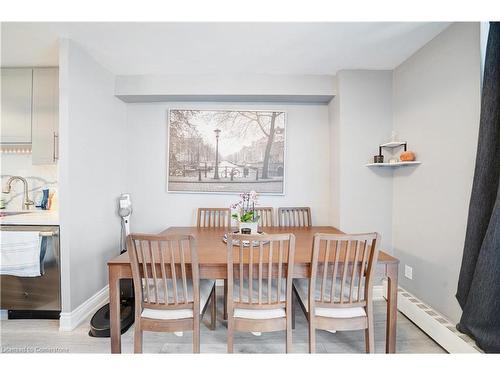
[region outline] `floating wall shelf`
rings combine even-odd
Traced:
[[[421,162],[419,161],[407,161],[407,162],[387,163],[371,163],[364,165],[367,167],[392,167],[392,168],[404,166],[408,166],[421,164]]]
[[[407,143],[408,142],[403,142],[391,141],[393,142],[384,143],[386,144],[382,144],[378,147],[396,148],[395,147],[405,146]]]

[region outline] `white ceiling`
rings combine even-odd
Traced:
[[[236,74],[240,73],[269,74],[333,74],[342,69],[393,69],[447,27],[450,23],[409,23],[405,22],[395,23],[128,23],[1,23],[1,66],[53,66],[58,64],[58,37],[69,38],[79,43],[98,61],[115,74]]]

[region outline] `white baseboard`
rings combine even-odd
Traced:
[[[99,308],[103,305],[108,302],[109,298],[109,289],[107,284],[105,287],[100,290],[80,305],[74,310],[68,313],[61,313],[60,316],[59,331],[71,331],[84,321],[89,315],[93,313]]]
[[[480,353],[481,351],[475,344],[474,340],[468,336],[459,332],[455,327],[455,325],[432,308],[421,301],[413,295],[400,287],[398,289],[398,310],[414,323],[449,353]]]

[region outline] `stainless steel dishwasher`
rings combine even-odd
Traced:
[[[22,277],[6,275],[0,275],[0,281],[1,297],[0,301],[1,309],[8,310],[8,315],[9,319],[23,318],[48,319],[58,319],[61,311],[60,265],[59,226],[23,225],[0,225],[0,231],[38,231],[40,236],[46,241],[46,251],[42,261],[42,275],[37,277]]]

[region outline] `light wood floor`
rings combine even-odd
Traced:
[[[72,332],[59,332],[58,321],[48,320],[15,320],[1,321],[0,344],[2,353],[10,352],[18,350],[32,352],[110,353],[110,338],[95,338],[88,336],[90,318]],[[397,328],[397,353],[446,353],[443,349],[403,315],[399,314]],[[333,333],[317,330],[317,353],[364,353],[364,333],[355,331]],[[259,337],[246,333],[236,333],[234,348],[235,353],[285,353],[285,332],[276,333],[264,333]],[[192,335],[187,331],[182,338],[170,333],[159,333],[145,332],[143,349],[145,353],[192,353]],[[216,331],[211,331],[207,328],[209,317],[209,310],[202,324],[201,337],[201,353],[226,353],[226,323],[221,319],[222,293],[218,291],[218,315]],[[308,347],[307,321],[296,303],[297,314],[296,327],[293,333],[293,350],[298,353],[307,353]],[[385,352],[385,302],[378,300],[375,304],[375,340],[376,352],[381,353]],[[122,353],[133,353],[133,326],[122,337]]]

